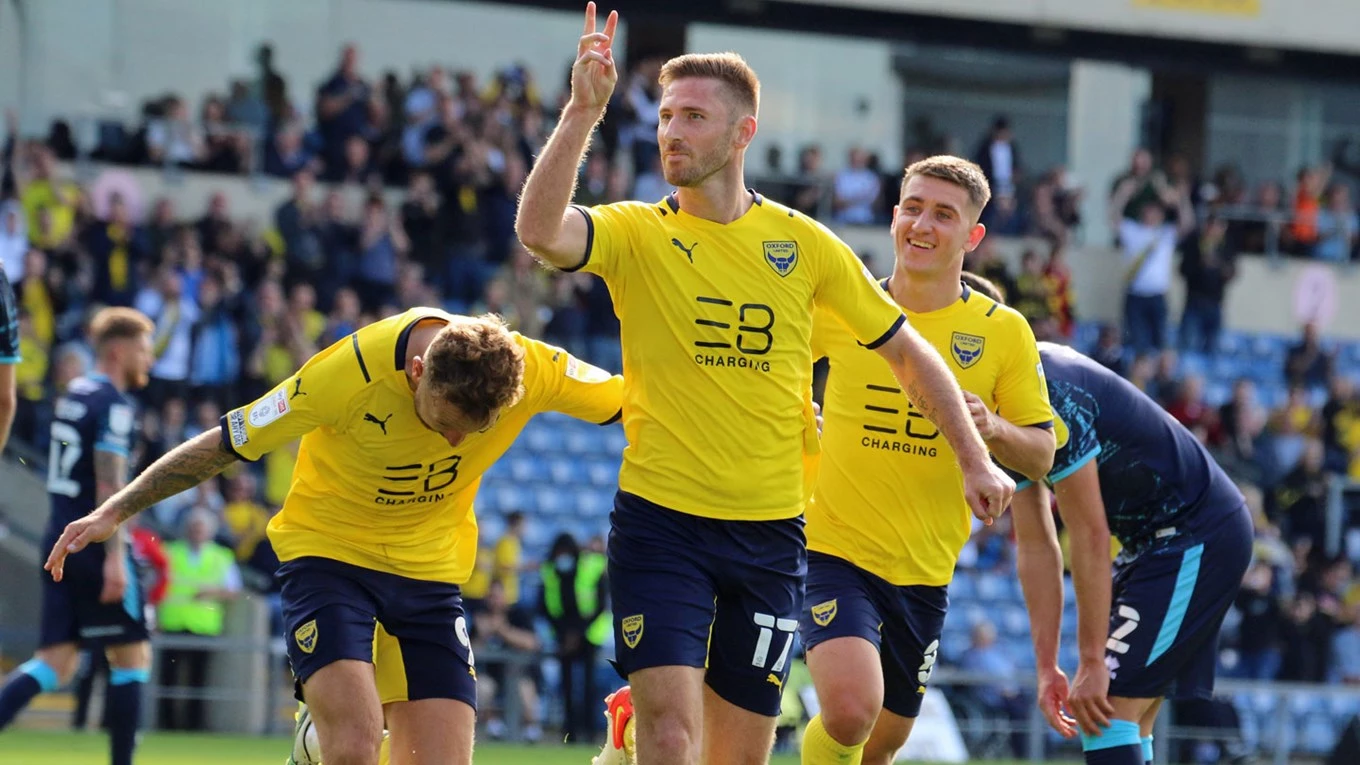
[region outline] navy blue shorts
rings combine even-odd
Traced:
[[[1109,696],[1131,698],[1208,698],[1212,696],[1217,660],[1217,639],[1226,612],[1235,599],[1252,556],[1253,528],[1247,508],[1241,505],[1240,510],[1225,517],[1206,533],[1178,536],[1116,567],[1113,584],[1110,634],[1106,648],[1106,662],[1111,674]]]
[[[150,637],[145,613],[145,600],[140,581],[129,554],[127,560],[127,585],[120,603],[100,603],[103,581],[104,552],[95,546],[66,557],[63,581],[55,583],[48,572],[41,570],[42,588],[40,648],[72,642],[88,645],[118,645],[145,641]],[[58,536],[48,534],[41,549],[49,550],[56,544]]]
[[[16,297],[11,285],[2,268],[0,268],[0,364],[17,364],[20,360],[20,350],[19,323]]]
[[[885,690],[883,708],[908,719],[917,717],[937,657],[940,638],[949,601],[946,586],[903,586],[895,585],[841,558],[813,551],[809,552],[805,604],[800,617],[800,636],[809,651],[820,643],[836,638],[857,637],[867,640],[879,650]]]
[[[306,557],[284,562],[278,570],[289,660],[302,698],[302,687],[316,671],[339,660],[356,660],[373,663],[375,628],[378,622],[398,644],[405,681],[405,700],[436,698],[456,699],[476,708],[475,672],[460,591],[456,585],[413,579],[324,558]]]
[[[806,545],[802,518],[758,522],[709,519],[671,510],[621,490],[616,496],[608,547],[608,570],[614,618],[617,669],[626,677],[637,670],[661,666],[707,667],[705,682],[722,698],[743,709],[765,716],[779,715],[783,683],[787,679],[806,572]]]

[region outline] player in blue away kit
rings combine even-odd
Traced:
[[[1042,484],[1020,483],[1012,505],[1018,545],[1018,567],[1030,616],[1039,682],[1039,704],[1052,726],[1068,738],[1080,732],[1089,765],[1140,765],[1151,760],[1151,731],[1163,697],[1208,698],[1213,688],[1219,628],[1238,590],[1252,554],[1253,527],[1242,494],[1191,433],[1133,385],[1087,357],[1060,345],[1038,344],[1055,420],[1058,449],[1052,469]],[[1079,665],[1070,689],[1057,661],[1063,605],[1062,560],[1050,507],[1048,488],[1052,487],[1070,540],[1071,568],[1077,596]],[[1123,545],[1111,576],[1111,535]]]
[[[0,692],[0,728],[6,727],[37,693],[53,691],[70,680],[77,667],[80,645],[104,647],[111,668],[107,703],[113,765],[131,765],[143,687],[147,678],[150,656],[143,597],[123,533],[69,557],[65,579],[57,583],[43,573],[40,647],[34,658],[10,674]],[[73,380],[64,395],[56,401],[52,426],[47,488],[52,503],[44,546],[53,546],[69,522],[82,518],[126,483],[129,453],[134,439],[135,406],[128,391],[146,386],[154,359],[151,338],[155,325],[141,313],[128,308],[107,308],[95,315],[90,330],[96,356],[96,372]]]
[[[20,361],[19,323],[16,298],[2,265],[0,265],[0,452],[4,451],[16,411],[16,367]]]

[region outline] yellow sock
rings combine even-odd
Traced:
[[[390,765],[391,761],[391,746],[390,735],[385,732],[383,738],[380,750],[379,765]]]
[[[802,765],[860,765],[864,747],[864,743],[853,746],[846,746],[838,742],[827,733],[819,715],[812,718],[804,731],[802,751]]]

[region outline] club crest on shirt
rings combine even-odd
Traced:
[[[626,617],[622,620],[621,625],[623,638],[625,643],[628,648],[636,648],[642,636],[644,628],[644,616],[640,614]]]
[[[799,255],[797,243],[793,241],[764,241],[763,246],[766,263],[781,277],[787,277],[796,267],[799,259]]]
[[[960,367],[966,369],[975,364],[980,358],[984,350],[985,338],[978,336],[955,331],[952,335],[950,347],[951,356]]]
[[[315,649],[318,632],[315,620],[311,620],[300,627],[294,632],[294,638],[296,643],[300,650],[307,654],[313,653]]]
[[[812,606],[811,611],[812,618],[817,625],[825,627],[833,621],[838,611],[838,602],[836,598],[828,601]]]

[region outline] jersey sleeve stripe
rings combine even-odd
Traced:
[[[1088,452],[1080,457],[1072,463],[1062,469],[1051,474],[1048,479],[1051,484],[1055,484],[1063,480],[1084,466],[1100,454],[1101,450],[1100,445],[1097,445]]]
[[[607,426],[613,424],[621,419],[622,413],[621,407],[614,415],[607,420],[598,424],[601,426]]]
[[[988,311],[986,312],[985,317],[989,317],[996,311],[999,304],[994,303]]]
[[[257,461],[248,458],[238,452],[236,448],[232,444],[228,422],[228,415],[223,415],[219,421],[219,429],[222,446],[230,453],[238,459],[243,461],[252,463]]]
[[[902,328],[906,321],[906,315],[901,313],[891,327],[878,338],[872,342],[863,346],[866,348],[872,350],[881,346],[885,343]]]
[[[1032,423],[1022,424],[1016,423],[1021,427],[1034,427],[1049,430],[1053,429],[1054,425],[1054,421],[1050,419],[1051,420],[1040,421]]]
[[[585,267],[590,260],[593,249],[594,239],[595,235],[593,218],[585,207],[578,205],[572,205],[571,207],[581,213],[586,223],[586,242],[584,254],[580,263],[572,267],[560,269],[568,273],[576,272]]]
[[[14,356],[0,356],[0,364],[18,364],[22,362],[22,358],[16,355]]]
[[[359,344],[357,332],[351,335],[353,349],[357,359],[361,373],[362,373],[366,383],[371,382],[371,378],[362,355]]]

